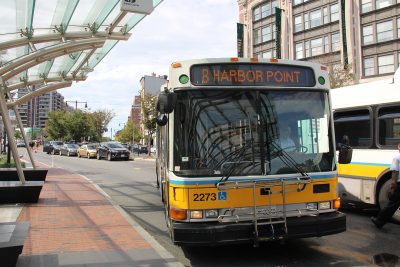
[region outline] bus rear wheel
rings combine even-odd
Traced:
[[[386,180],[379,190],[378,201],[379,208],[380,210],[382,209],[386,206],[389,201],[388,194],[390,186],[391,180],[391,179]],[[400,207],[395,213],[392,218],[398,222],[400,222]]]
[[[166,222],[167,229],[170,237],[173,243],[174,241],[173,228],[172,221],[169,216],[169,210],[168,205],[164,205],[165,208],[164,209],[165,218]]]

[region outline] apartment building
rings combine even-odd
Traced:
[[[244,57],[253,57],[264,58],[277,57],[277,51],[280,50],[281,58],[312,61],[343,69],[344,64],[349,64],[354,75],[354,83],[363,82],[393,75],[400,63],[400,0],[263,0],[238,0],[240,21],[244,26]],[[277,17],[275,7],[280,9],[280,33],[277,37]]]
[[[41,96],[34,98],[25,104],[19,106],[18,111],[21,117],[22,123],[24,127],[43,128],[45,127],[48,117],[48,113],[51,111],[61,110],[65,108],[64,98],[61,94],[56,91],[51,91]],[[28,91],[25,87],[17,90],[17,97],[19,98],[28,93]]]

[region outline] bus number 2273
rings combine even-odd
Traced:
[[[201,193],[199,194],[193,194],[194,199],[192,200],[195,201],[209,201],[207,200],[215,201],[216,199],[216,194],[214,193]]]

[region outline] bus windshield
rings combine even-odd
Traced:
[[[335,169],[328,97],[327,93],[319,91],[273,90],[206,90],[197,90],[177,91],[177,103],[174,113],[174,174],[185,176],[209,176],[234,175],[238,176],[253,175],[265,175],[298,173],[299,168],[307,172],[316,172],[331,171]],[[288,163],[288,157],[294,163]]]

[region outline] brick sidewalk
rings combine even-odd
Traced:
[[[25,205],[17,221],[29,221],[31,226],[23,251],[16,265],[20,267],[35,266],[148,266],[168,266],[179,265],[172,256],[166,259],[160,256],[154,248],[136,230],[109,201],[106,197],[99,192],[95,186],[81,176],[62,169],[53,168],[48,171],[47,179],[42,190],[38,203]]]

